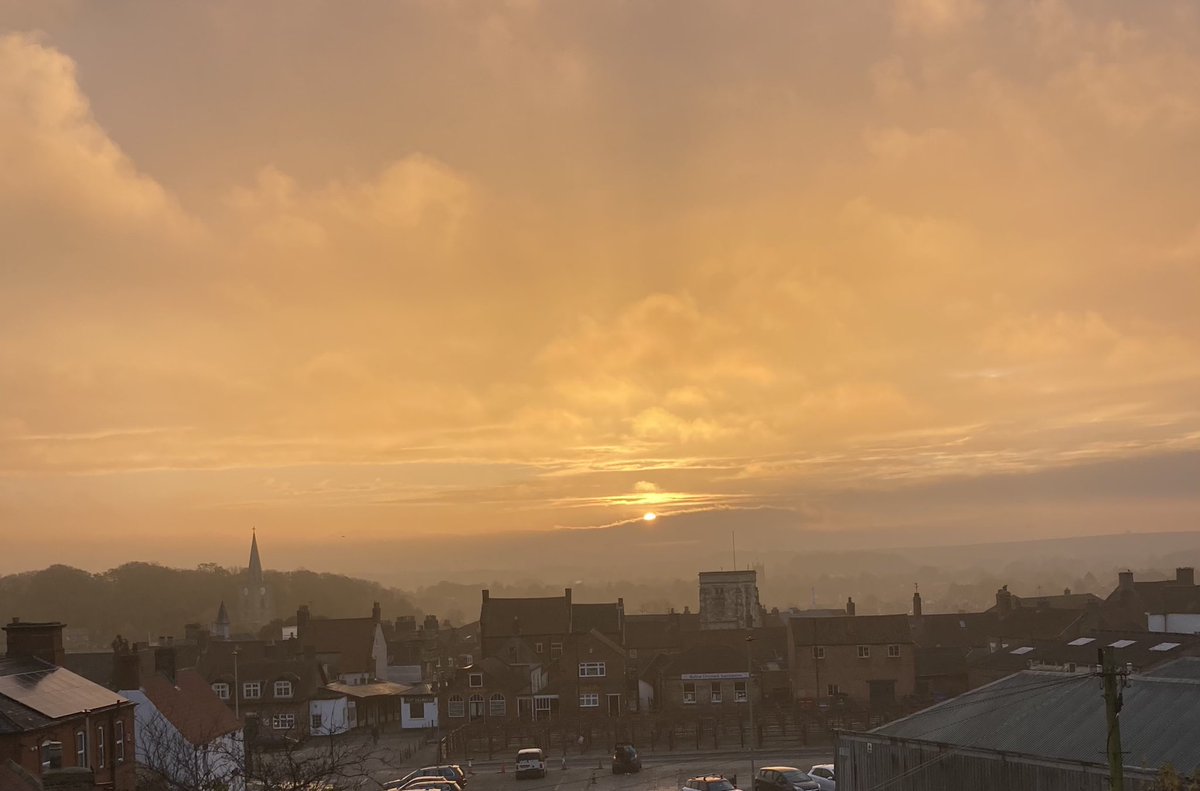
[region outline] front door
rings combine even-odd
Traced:
[[[621,713],[621,695],[618,693],[611,693],[607,695],[608,715],[611,717],[619,716]]]

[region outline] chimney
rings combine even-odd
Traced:
[[[488,601],[490,597],[490,593],[488,589],[482,589],[482,599],[484,602]]]
[[[439,621],[436,615],[428,614],[424,617],[423,628],[426,632],[436,633],[440,627]]]
[[[395,631],[399,634],[410,634],[416,631],[415,616],[397,616],[395,620]]]
[[[1013,606],[1012,595],[1008,590],[1007,584],[1005,585],[996,592],[996,609],[1000,614],[1005,615],[1011,612]]]
[[[141,659],[136,643],[132,648],[119,636],[113,643],[114,649],[114,659],[112,683],[116,691],[140,689],[141,685],[140,681]]]
[[[918,617],[922,616],[922,600],[918,590],[913,593],[913,615]]]
[[[845,607],[847,616],[852,616],[856,615],[856,606],[852,598],[853,597],[848,597],[847,602]]]
[[[296,619],[298,636],[302,637],[307,626],[310,620],[310,610],[308,604],[303,604],[298,607]]]
[[[1118,576],[1119,580],[1118,588],[1122,590],[1131,590],[1134,582],[1134,575],[1132,571],[1128,570],[1124,571],[1120,571]]]
[[[1195,575],[1193,567],[1178,567],[1176,570],[1176,584],[1182,586],[1195,587]]]
[[[155,672],[163,674],[174,684],[176,679],[176,650],[172,643],[156,647],[154,656],[155,668]]]
[[[518,616],[513,616],[512,621],[512,630],[513,634],[519,636],[521,633],[521,627],[520,620]]]
[[[374,601],[372,609],[372,618],[375,623],[381,623],[381,606],[379,601]]]
[[[1063,593],[1064,596],[1068,596],[1072,595],[1071,590],[1068,586],[1067,588],[1064,588]]]
[[[60,622],[20,622],[19,618],[14,617],[11,623],[3,627],[7,637],[7,658],[36,658],[52,664],[61,666],[65,660],[65,651],[63,646],[62,633],[65,624]]]

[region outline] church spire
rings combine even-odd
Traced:
[[[249,562],[249,574],[251,583],[257,586],[261,586],[263,581],[263,572],[256,537],[256,532],[252,531],[252,543]]]

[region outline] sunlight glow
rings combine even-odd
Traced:
[[[648,512],[643,515],[643,520],[647,522],[651,522],[656,521],[657,517],[656,513],[652,512]]]

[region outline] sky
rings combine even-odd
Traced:
[[[131,559],[242,564],[251,527],[274,549],[268,565],[322,567],[368,543],[616,525],[656,512],[660,525],[699,514],[748,531],[766,517],[828,536],[868,533],[895,544],[1195,528],[1200,514],[1200,7],[1190,2],[914,0],[820,3],[791,0],[640,2],[28,2],[0,0],[0,540],[0,572],[63,562],[96,569]]]

